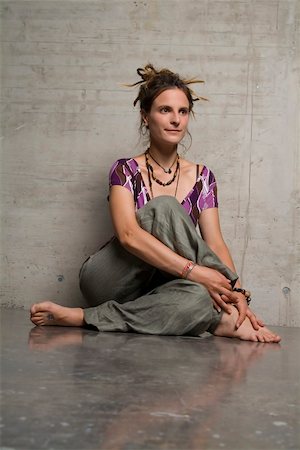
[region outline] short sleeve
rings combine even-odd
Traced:
[[[215,177],[213,173],[209,168],[205,167],[202,176],[202,182],[203,184],[201,193],[199,197],[199,207],[200,211],[211,208],[218,207],[217,184]]]
[[[132,194],[134,193],[133,182],[133,173],[128,163],[128,159],[118,159],[113,165],[110,170],[109,175],[109,187],[116,185],[123,186],[129,190]]]

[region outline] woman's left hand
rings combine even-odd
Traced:
[[[238,310],[239,314],[236,324],[236,328],[239,328],[242,324],[247,316],[248,309],[248,305],[246,299],[246,297],[241,293],[237,293],[237,299],[234,305]]]
[[[235,293],[235,301],[230,300],[226,295],[222,295],[222,300],[226,303],[230,303],[234,305],[237,309],[239,313],[238,319],[236,323],[236,328],[239,328],[244,321],[246,317],[249,317],[254,328],[259,329],[254,327],[255,319],[255,315],[249,310],[246,298],[242,293],[236,292]]]
[[[247,317],[248,317],[252,325],[255,330],[259,330],[259,328],[264,326],[264,322],[254,314],[252,310],[249,307],[247,303],[246,298],[242,293],[236,293],[236,301],[234,302],[230,301],[224,294],[221,299],[227,303],[232,303],[237,308],[239,312],[239,316],[237,321],[236,323],[236,327],[239,328],[245,319]]]

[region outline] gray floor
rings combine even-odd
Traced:
[[[53,327],[36,328],[28,321],[28,312],[17,310],[1,310],[2,332],[2,409],[1,413],[2,449],[40,450],[45,449],[100,450],[137,450],[160,449],[168,450],[235,449],[300,449],[299,416],[299,352],[300,328],[276,328],[284,338],[281,345],[248,343],[230,339],[207,336],[200,338],[165,337],[115,333],[99,333],[77,329]]]

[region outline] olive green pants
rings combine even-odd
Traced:
[[[137,332],[147,334],[172,335],[187,335],[198,336],[206,331],[213,332],[220,320],[221,314],[216,311],[208,292],[203,285],[188,280],[178,279],[158,270],[126,251],[115,237],[84,263],[80,272],[80,288],[90,307],[84,309],[84,317],[87,325],[92,325],[101,331]],[[201,238],[188,214],[174,197],[160,196],[150,201],[142,208],[137,211],[137,219],[141,227],[153,235],[176,253],[201,265],[216,269],[230,279],[233,286],[238,276],[224,265]]]

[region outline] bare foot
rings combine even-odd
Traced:
[[[38,326],[52,325],[65,326],[79,326],[79,327],[84,325],[84,316],[82,308],[72,308],[61,306],[49,301],[42,302],[32,305],[30,312],[32,313],[30,318],[33,323]]]
[[[241,326],[237,330],[236,326],[236,322],[238,317],[238,312],[236,308],[231,305],[232,310],[231,314],[224,312],[220,323],[214,332],[214,335],[218,336],[229,337],[234,337],[242,340],[249,341],[268,343],[277,343],[281,341],[281,337],[275,334],[266,327],[261,327],[257,330],[254,329],[248,317],[247,316]]]

